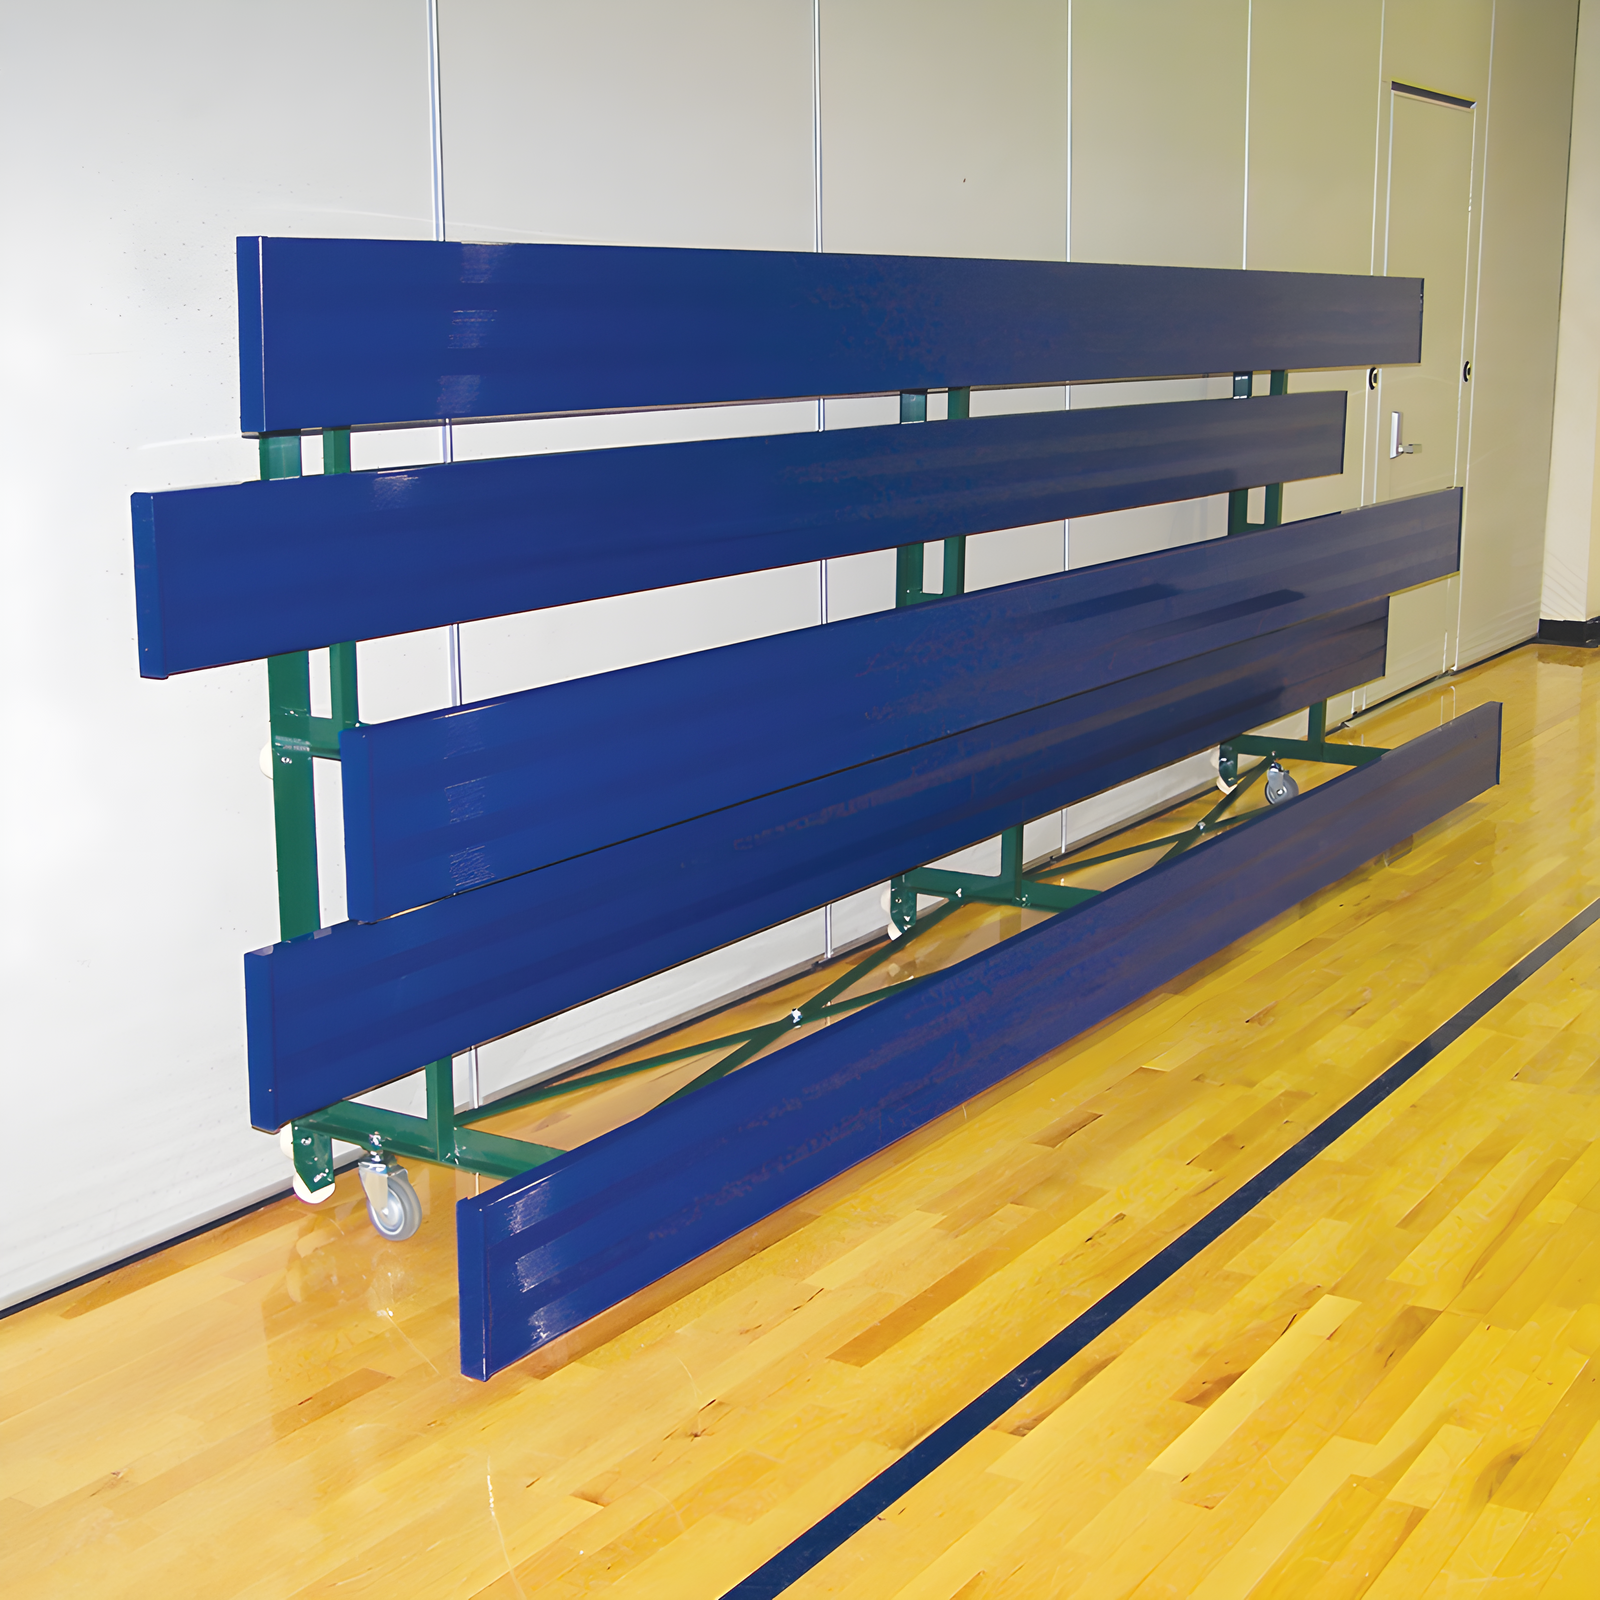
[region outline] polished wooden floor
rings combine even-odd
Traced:
[[[351,1178],[319,1211],[286,1201],[0,1322],[0,1541],[8,1596],[718,1596],[1055,1332],[1600,894],[1596,809],[1600,653],[1530,646],[1377,714],[1354,736],[1392,744],[1488,698],[1507,703],[1503,785],[938,1125],[581,1336],[481,1386],[457,1374],[451,1202],[477,1180],[415,1165],[428,1216],[416,1240],[394,1247],[371,1233]],[[934,1600],[1047,1597],[1597,1596],[1600,1576],[1600,928],[1582,936],[1382,1106],[1030,1397],[795,1585],[791,1594]],[[571,1144],[670,1089],[654,1075],[506,1119]],[[977,912],[940,930],[948,951],[1000,937],[1019,914]],[[779,994],[699,1026],[709,1034],[783,1005]]]

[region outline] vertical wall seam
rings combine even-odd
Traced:
[[[1550,407],[1551,411],[1550,444],[1546,461],[1546,495],[1540,580],[1540,620],[1558,609],[1548,589],[1550,561],[1551,525],[1551,495],[1554,479],[1556,430],[1555,422],[1561,343],[1561,325],[1565,310],[1566,268],[1566,245],[1570,222],[1573,142],[1577,113],[1577,74],[1583,6],[1574,5],[1573,76],[1570,93],[1557,294],[1556,354],[1551,369]]]
[[[1383,112],[1387,94],[1383,77],[1383,65],[1386,42],[1386,22],[1387,0],[1382,0],[1380,7],[1375,103],[1372,226],[1369,256],[1369,274],[1377,275],[1379,185],[1383,147]]]
[[[426,0],[427,8],[431,175],[433,237],[436,242],[445,240],[445,219],[439,29],[437,0]]]
[[[1249,217],[1252,72],[1253,40],[1253,0],[1247,0],[1247,18],[1245,62],[1242,200],[1241,269],[1248,269],[1248,239]]]
[[[821,22],[821,0],[812,0],[812,144],[813,166],[813,251],[821,253],[824,241],[822,184],[823,162],[820,98],[821,54],[820,40]],[[827,558],[818,561],[818,595],[819,625],[826,625],[830,619],[829,572]],[[831,960],[834,953],[833,924],[833,905],[829,903],[823,907],[823,960]],[[825,398],[819,396],[816,401],[816,431],[825,431]]]
[[[1469,227],[1476,224],[1476,261],[1473,267],[1473,302],[1470,308],[1471,348],[1468,352],[1468,308],[1464,303],[1459,357],[1475,362],[1481,316],[1485,230],[1488,210],[1489,162],[1498,14],[1498,0],[1491,5],[1488,73],[1481,106],[1473,109],[1474,158],[1469,174]],[[1462,512],[1461,554],[1463,559],[1462,575],[1455,588],[1456,613],[1452,635],[1447,636],[1444,671],[1454,670],[1460,663],[1465,581],[1465,558],[1471,509],[1470,488],[1476,385],[1460,380],[1466,390],[1464,418],[1459,404],[1456,460],[1461,464]],[[1476,216],[1472,217],[1472,181],[1479,171],[1478,163],[1479,115],[1481,108],[1482,164]]]
[[[1371,225],[1369,244],[1369,275],[1377,273],[1378,207],[1383,135],[1383,112],[1387,97],[1383,79],[1383,65],[1386,40],[1387,0],[1381,0],[1380,9],[1375,80]],[[1357,504],[1364,505],[1375,502],[1379,419],[1377,392],[1369,383],[1363,387],[1362,464]]]
[[[432,221],[434,242],[444,242],[446,234],[438,0],[426,0],[427,9]],[[464,698],[462,677],[460,624],[451,624],[446,631],[447,657],[451,705],[461,705]],[[447,463],[453,460],[453,433],[448,418],[441,426],[441,459]]]
[[[1064,260],[1072,262],[1072,219],[1074,160],[1074,45],[1075,31],[1074,0],[1067,0],[1066,97]],[[1063,807],[1059,814],[1059,853],[1065,855],[1068,849],[1069,835],[1068,808]],[[1070,570],[1070,518],[1064,518],[1062,526],[1062,571]],[[1063,384],[1063,408],[1070,411],[1072,391],[1070,384]]]
[[[426,0],[427,12],[432,221],[434,241],[443,243],[446,238],[442,101],[438,0]],[[446,631],[446,641],[450,705],[462,705],[464,698],[460,623],[450,625]],[[478,1047],[474,1045],[466,1054],[468,1103],[474,1110],[481,1105],[481,1082]],[[447,419],[441,426],[441,460],[446,463],[453,461],[453,427]]]

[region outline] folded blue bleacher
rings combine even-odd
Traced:
[[[1036,1057],[1497,781],[1499,708],[1490,706],[1387,754],[1326,743],[1322,703],[1383,673],[1389,594],[1457,570],[1462,499],[1457,489],[1276,527],[1277,485],[1343,468],[1345,393],[1285,393],[1288,369],[1414,363],[1421,352],[1419,280],[1071,264],[611,247],[240,239],[242,428],[260,437],[264,481],[133,497],[141,672],[150,677],[268,658],[282,942],[245,957],[251,1120],[288,1134],[302,1193],[328,1191],[335,1138],[366,1147],[363,1176],[379,1227],[408,1189],[396,1155],[443,1161],[508,1180],[458,1208],[463,1370],[481,1378],[606,1310]],[[1014,939],[864,1007],[823,997],[796,1024],[828,1014],[832,1025],[758,1059],[763,1034],[637,1120],[568,1153],[484,1132],[453,1104],[450,1056],[888,880],[894,936],[916,934],[918,893],[1028,905],[1057,914]],[[373,725],[358,719],[354,640],[890,547],[903,552],[897,609]],[[1040,883],[1020,870],[1022,824],[1218,744],[1230,778],[1238,755],[1296,756],[1355,769],[1101,894]],[[951,420],[349,472],[351,427],[949,389]],[[1231,536],[970,594],[921,590],[922,545],[1008,527],[1227,493]],[[969,389],[1221,373],[1274,372],[1272,395],[969,418]],[[319,926],[312,760],[342,761],[348,922]],[[353,1104],[351,1098],[425,1068],[425,1118]],[[1005,840],[999,880],[927,865],[998,834]],[[334,715],[312,717],[306,651],[330,647]],[[1310,706],[1306,738],[1266,740],[1245,732]],[[298,475],[299,435],[323,432],[325,473]],[[1265,526],[1245,527],[1245,495],[1273,485]]]

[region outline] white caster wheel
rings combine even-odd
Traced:
[[[1284,771],[1275,760],[1271,765],[1265,783],[1265,798],[1270,805],[1278,805],[1286,803],[1296,798],[1299,792],[1298,787],[1294,779]]]
[[[401,1241],[414,1235],[422,1220],[422,1205],[402,1167],[394,1166],[387,1169],[384,1199],[376,1204],[375,1185],[367,1185],[367,1176],[363,1172],[363,1181],[368,1190],[368,1212],[373,1227],[380,1236],[391,1241]]]

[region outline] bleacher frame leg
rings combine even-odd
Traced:
[[[330,717],[315,717],[310,710],[310,653],[302,651],[267,658],[280,937],[286,941],[316,932],[321,926],[313,760],[339,760],[339,731],[360,726],[356,643],[346,642],[329,646]],[[504,1179],[522,1173],[563,1153],[558,1149],[464,1127],[457,1122],[454,1104],[453,1063],[449,1057],[425,1065],[426,1113],[422,1118],[344,1100],[288,1125],[287,1141],[295,1174],[306,1195],[320,1197],[334,1182],[333,1140],[356,1145],[374,1155],[408,1156]],[[262,436],[258,441],[261,478],[267,480],[301,476],[301,437],[290,434]],[[350,472],[350,430],[327,429],[322,433],[324,473]]]

